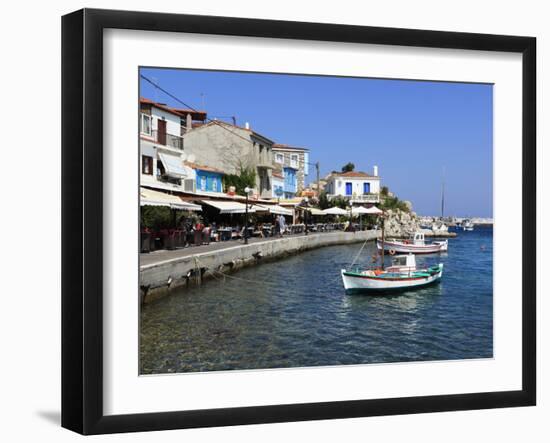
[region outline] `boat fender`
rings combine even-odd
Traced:
[[[395,255],[396,251],[394,249],[390,249],[389,252],[390,255]]]

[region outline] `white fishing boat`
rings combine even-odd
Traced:
[[[474,229],[474,225],[470,219],[464,219],[461,224],[463,231],[473,231]]]
[[[448,251],[448,240],[428,242],[425,241],[425,236],[423,232],[417,231],[407,240],[393,239],[387,239],[377,240],[377,246],[378,250],[383,250],[388,251],[390,255],[411,253],[416,254],[425,254],[443,252]]]
[[[344,286],[347,293],[373,293],[398,291],[421,287],[437,282],[442,278],[444,264],[440,263],[425,269],[417,270],[415,256],[412,254],[393,257],[392,265],[385,270],[380,269],[368,270],[348,270],[342,269],[341,274]]]

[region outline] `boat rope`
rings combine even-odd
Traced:
[[[364,242],[359,251],[354,258],[352,262],[349,266],[349,269],[351,269],[356,262],[359,257],[361,254],[364,248],[368,241],[368,240]]]
[[[279,283],[265,280],[255,280],[238,277],[229,274],[216,269],[212,269],[208,268],[197,258],[195,258],[197,264],[204,269],[206,273],[210,274],[216,281],[220,282],[225,281],[226,278],[237,281],[259,285],[263,287],[267,286],[270,290],[279,291],[284,290],[285,294],[289,292],[288,288],[282,288]],[[335,283],[339,280],[340,276],[334,278],[328,283]],[[299,293],[296,291],[291,291],[290,292]]]
[[[227,278],[248,283],[272,286],[272,287],[280,289],[280,285],[274,282],[253,280],[233,276],[216,269],[212,269],[208,268],[202,264],[198,258],[195,258],[196,262],[205,269],[205,272],[213,276],[216,280],[221,281],[219,277],[216,279],[216,274],[221,275],[224,279]]]

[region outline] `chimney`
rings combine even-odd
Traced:
[[[378,175],[378,166],[375,165],[373,168],[373,174],[376,178]]]
[[[188,113],[186,116],[186,128],[187,132],[192,130],[192,117],[191,113]]]
[[[249,122],[245,122],[245,129],[250,130],[250,126]]]

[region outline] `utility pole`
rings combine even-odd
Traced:
[[[317,198],[321,197],[320,196],[320,165],[318,160],[315,164],[316,170],[317,188]]]

